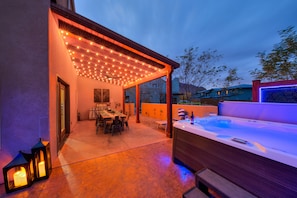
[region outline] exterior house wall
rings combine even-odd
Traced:
[[[178,78],[174,78],[172,81],[172,93],[180,93],[180,86],[179,79]]]
[[[90,109],[96,107],[96,103],[94,101],[94,89],[109,89],[110,91],[110,108],[118,110],[122,110],[123,108],[123,90],[121,86],[114,85],[82,77],[78,77],[78,111],[80,115],[81,120],[85,120],[89,119],[89,113]],[[116,108],[116,103],[120,104],[121,105]]]
[[[202,117],[206,116],[210,114],[217,114],[218,110],[218,106],[202,105],[189,105],[173,104],[172,111],[172,118],[175,119],[179,119],[178,114],[178,109],[181,108],[185,110],[188,113],[189,117],[192,111],[194,115],[196,117]],[[166,120],[167,118],[167,111],[166,104],[146,103],[142,103],[142,115],[162,120]]]
[[[75,9],[74,0],[54,0],[57,4],[69,9],[75,11]]]
[[[166,82],[165,80],[160,78],[161,79],[156,79],[146,83],[140,85],[140,92],[141,102],[148,103],[166,103]],[[126,96],[129,96],[129,102],[131,102],[135,103],[136,99],[135,98],[136,91],[135,87],[133,87],[126,90]],[[178,78],[176,78],[172,80],[172,93],[174,94],[179,93],[179,82]],[[179,101],[179,97],[175,96],[172,97],[176,97],[172,99],[176,102],[175,103]]]
[[[226,90],[219,90],[211,93],[211,97],[216,98],[220,98],[222,100],[226,100],[230,101],[234,100],[239,101],[251,101],[252,99],[252,89],[250,88],[239,88],[237,89],[231,89],[227,90],[229,92],[227,93],[226,94]],[[220,92],[220,95],[218,95],[218,92]]]
[[[48,16],[49,22],[49,85],[49,120],[50,123],[49,128],[51,148],[52,160],[55,160],[58,154],[57,147],[57,127],[58,97],[58,90],[57,83],[58,77],[62,80],[69,85],[70,103],[70,130],[74,127],[77,121],[78,92],[77,83],[77,77],[76,72],[72,65],[72,62],[69,55],[59,31],[58,26],[58,22],[50,11]]]
[[[48,90],[49,86],[48,82],[48,10],[50,6],[50,1],[44,0],[37,1],[27,0],[1,0],[0,11],[0,23],[1,29],[0,44],[0,64],[0,87],[1,85],[0,102],[1,107],[0,116],[1,121],[0,132],[1,139],[0,148],[0,170],[7,164],[18,154],[19,150],[30,151],[31,147],[38,142],[39,137],[45,138],[49,138],[49,127],[48,116],[49,97]],[[4,182],[2,171],[0,172],[0,183]]]
[[[179,103],[180,99],[180,87],[179,80],[178,78],[174,78],[172,81],[172,103],[175,104]]]
[[[147,103],[149,102],[156,103],[165,102],[166,98],[165,96],[166,92],[166,82],[162,79],[156,79],[151,81],[140,85],[140,98],[141,102]],[[135,103],[136,101],[136,91],[135,87],[130,87],[132,88],[127,89],[125,94],[129,97],[129,102],[131,102]]]
[[[133,102],[131,103],[136,103],[136,88],[135,86],[130,88],[129,88],[125,90],[125,98],[126,96],[125,101],[127,103]]]
[[[156,79],[154,80],[140,85],[140,94],[141,102],[146,102],[159,103],[163,102],[163,104],[166,100],[165,93],[166,95],[166,82],[162,79]],[[135,96],[135,93],[134,94]]]
[[[252,101],[252,86],[250,85],[243,84],[241,85],[233,86],[225,88],[215,88],[198,92],[198,93],[193,96],[193,99],[199,100],[202,104],[209,104],[216,105],[221,101]]]
[[[115,108],[115,104],[122,104],[117,108],[122,110],[123,96],[123,91],[121,87],[92,80],[77,77],[70,58],[59,32],[57,19],[50,9],[51,0],[1,0],[0,7],[0,24],[1,28],[0,45],[0,143],[0,167],[1,169],[6,165],[18,154],[19,150],[30,152],[31,147],[36,144],[39,138],[50,141],[51,147],[52,162],[56,159],[58,154],[57,145],[58,99],[58,89],[57,82],[58,78],[62,79],[69,87],[70,101],[70,130],[74,127],[77,121],[77,112],[81,110],[83,120],[88,113],[88,109],[96,105],[93,100],[93,92],[94,88],[110,89],[110,100],[111,108]],[[4,177],[0,172],[0,183],[3,183]]]

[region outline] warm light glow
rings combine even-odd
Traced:
[[[42,161],[38,163],[39,177],[41,177],[46,176],[45,163],[46,162]]]
[[[285,96],[286,94],[288,97],[288,93],[295,93],[297,88],[297,84],[292,84],[290,85],[280,85],[270,86],[260,87],[258,93],[259,91],[259,101],[260,103],[265,102],[267,102],[267,95],[274,95],[275,98],[281,99],[283,97],[276,97],[276,95],[281,95]],[[293,103],[297,100],[295,100],[291,102]],[[285,89],[287,93],[284,92]],[[286,101],[288,100],[286,97]],[[272,102],[271,100],[270,102]],[[277,94],[278,93],[280,94]]]
[[[13,174],[14,182],[14,186],[17,187],[24,186],[28,184],[27,179],[26,171],[24,167],[21,167],[19,171],[18,171]]]
[[[105,81],[102,76],[105,76],[108,72],[109,67],[113,68],[113,73],[119,72],[119,70],[124,71],[117,75],[119,77],[116,81],[114,78],[111,82],[118,85],[127,85],[128,80],[130,84],[137,79],[138,81],[143,80],[138,77],[146,76],[142,74],[147,74],[154,75],[154,73],[160,71],[157,67],[151,65],[138,59],[110,48],[99,44],[90,40],[88,40],[80,36],[69,33],[63,30],[60,30],[61,35],[65,44],[67,48],[74,67],[78,75],[88,77],[96,80],[100,80]],[[98,66],[104,69],[97,74],[96,68]],[[82,63],[86,62],[89,64],[83,64],[77,65],[78,62]],[[131,79],[126,79],[129,74]],[[131,66],[134,69],[131,72]],[[88,71],[85,71],[87,67]]]

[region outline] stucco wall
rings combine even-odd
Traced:
[[[72,62],[62,38],[59,31],[58,27],[58,23],[53,14],[50,11],[49,16],[49,80],[50,84],[49,85],[50,92],[49,99],[50,97],[49,106],[50,135],[51,151],[53,161],[57,156],[57,111],[58,113],[57,106],[57,94],[58,90],[57,83],[58,77],[69,85],[70,103],[70,131],[74,127],[77,121],[77,113],[78,99],[77,92],[78,94],[77,85],[77,77],[75,69],[73,67]]]
[[[48,9],[50,5],[50,1],[34,1],[30,0],[26,1],[20,0],[1,0],[0,11],[0,24],[1,30],[0,43],[0,69],[0,85],[1,125],[0,135],[2,144],[0,148],[0,170],[18,154],[18,150],[30,151],[31,147],[38,142],[39,137],[45,138],[49,138],[48,127],[48,103],[49,105],[48,82]],[[3,175],[1,170],[0,177],[0,183],[3,183]]]
[[[215,114],[217,114],[218,110],[218,106],[202,105],[187,105],[173,104],[172,107],[172,118],[175,119],[179,119],[178,114],[178,110],[179,108],[183,108],[190,116],[192,111],[194,115],[196,117],[203,117],[209,115],[210,113]],[[142,115],[147,116],[154,118],[156,118],[162,120],[166,120],[167,118],[167,106],[166,104],[146,103],[142,103],[141,111]]]
[[[120,106],[116,108],[118,109],[116,110],[122,110],[123,104],[123,88],[120,86],[110,84],[91,79],[83,77],[78,77],[78,111],[80,114],[81,120],[87,120],[89,117],[89,110],[94,107],[96,107],[96,103],[94,101],[94,89],[109,89],[110,91],[110,108],[115,109],[115,103],[120,103]]]
[[[131,115],[135,115],[135,103],[125,103],[125,113]]]

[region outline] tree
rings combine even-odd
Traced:
[[[265,52],[261,52],[257,55],[260,59],[260,63],[262,66],[262,70],[256,69],[249,72],[256,79],[263,80],[265,79],[270,81],[277,80],[288,80],[297,79],[297,36],[293,26],[291,26],[279,32],[281,39],[280,43],[276,44],[270,53],[266,54]]]
[[[224,87],[226,87],[226,88],[230,86],[235,82],[243,79],[240,77],[238,77],[237,73],[237,69],[235,68],[231,68],[229,69],[228,70],[228,74],[225,79]]]
[[[179,81],[185,84],[190,86],[189,87],[188,91],[186,87],[186,96],[188,96],[189,89],[191,84],[200,87],[211,84],[215,85],[219,82],[220,74],[226,70],[227,66],[215,66],[215,63],[223,57],[220,55],[218,55],[216,50],[212,50],[202,51],[200,54],[198,47],[191,47],[184,50],[184,55],[177,57],[177,60],[180,64],[180,68],[175,71],[176,76],[181,80]]]

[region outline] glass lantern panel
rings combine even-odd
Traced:
[[[14,174],[13,175],[13,179],[14,185],[15,187],[19,187],[24,186],[28,184],[27,177],[26,169],[23,167],[16,167],[16,170]]]

